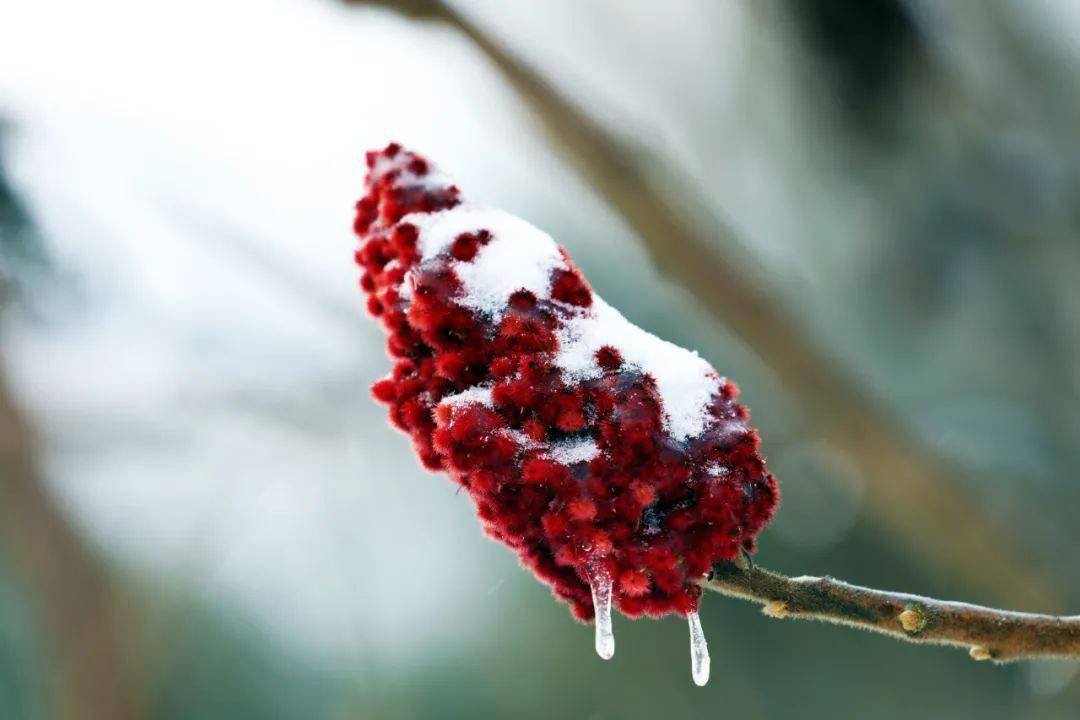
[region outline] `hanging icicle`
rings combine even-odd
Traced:
[[[703,686],[708,683],[710,672],[710,658],[706,641],[701,624],[698,612],[692,612],[687,615],[689,625],[692,668],[692,676],[696,685]]]
[[[598,655],[603,659],[607,660],[613,658],[615,647],[615,642],[613,632],[611,611],[612,595],[612,582],[611,575],[604,569],[591,574],[590,581],[595,614],[595,647]]]

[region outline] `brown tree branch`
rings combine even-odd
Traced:
[[[24,419],[0,368],[0,551],[8,556],[12,568],[27,588],[46,648],[48,673],[45,684],[50,716],[73,720],[125,720],[141,716],[141,703],[127,654],[132,650],[123,641],[132,616],[113,574],[77,533],[45,483],[38,462],[36,437]],[[10,224],[0,228],[0,233],[28,231],[29,221],[23,217],[8,190],[0,166],[0,202],[9,213],[15,208],[16,218],[4,217]],[[5,309],[15,295],[10,279],[0,275],[0,332]],[[11,240],[0,235],[0,244]]]
[[[731,229],[719,221],[698,188],[662,158],[632,140],[604,128],[532,68],[528,67],[455,9],[440,0],[346,0],[354,4],[386,7],[417,19],[439,22],[463,34],[488,58],[531,111],[534,119],[573,168],[622,216],[642,240],[660,271],[696,297],[717,321],[734,332],[781,381],[814,431],[855,463],[866,490],[866,503],[896,544],[924,563],[929,560],[940,577],[977,587],[1001,601],[1033,607],[1053,607],[1062,605],[1056,586],[1006,539],[1011,536],[956,490],[957,469],[909,436],[878,399],[827,351],[807,327],[752,269],[753,263],[743,255]]]
[[[864,629],[913,643],[966,647],[973,659],[1000,662],[1040,658],[1080,659],[1080,616],[1063,617],[1015,612],[851,585],[828,577],[789,577],[741,562],[718,564],[702,587],[730,596],[761,603],[765,614],[775,618],[804,618]]]
[[[120,720],[139,717],[138,702],[132,689],[123,646],[124,609],[110,573],[77,535],[43,483],[35,462],[33,441],[0,377],[0,550],[6,549],[30,590],[48,647],[50,700],[57,718]]]

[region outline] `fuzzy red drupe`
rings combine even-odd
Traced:
[[[460,191],[421,157],[394,144],[368,155],[367,193],[357,204],[355,229],[361,241],[356,257],[369,309],[387,329],[394,370],[372,387],[373,395],[388,406],[393,424],[411,436],[420,460],[428,469],[445,471],[468,492],[488,535],[510,547],[584,621],[594,616],[590,587],[597,577],[611,579],[613,604],[628,616],[694,613],[701,593],[697,581],[719,560],[734,560],[741,550],[753,551],[755,537],[773,515],[780,493],[757,450],[759,441],[733,383],[719,377],[696,355],[669,345],[628,324],[597,297],[561,248],[542,256],[550,239],[522,221],[468,212]],[[590,345],[592,328],[623,328]],[[670,358],[693,370],[664,373]]]

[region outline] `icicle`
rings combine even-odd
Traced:
[[[710,659],[707,644],[701,624],[699,614],[691,611],[687,616],[689,624],[692,667],[692,676],[696,685],[703,686],[708,683],[710,672]]]
[[[604,570],[591,573],[590,580],[595,617],[595,648],[600,657],[606,660],[613,658],[615,648],[611,612],[612,590],[612,581],[610,573]]]

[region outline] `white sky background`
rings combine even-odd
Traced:
[[[552,217],[575,231],[570,250],[597,257],[619,249],[629,278],[649,273],[631,239],[534,137],[531,125],[482,58],[450,32],[413,25],[387,14],[349,11],[315,0],[155,3],[106,0],[92,3],[42,1],[5,6],[0,23],[0,115],[12,123],[7,167],[46,239],[64,291],[38,300],[41,314],[4,328],[6,370],[44,440],[48,478],[90,536],[134,567],[159,577],[187,577],[314,657],[354,661],[372,653],[405,659],[439,641],[450,643],[480,620],[472,608],[506,577],[525,578],[508,552],[481,538],[470,504],[443,478],[423,475],[402,436],[386,428],[383,410],[369,399],[368,384],[388,368],[378,326],[364,315],[352,260],[351,209],[362,184],[362,151],[396,138],[434,157],[473,196],[531,218]],[[433,583],[441,588],[439,603],[426,597]]]

